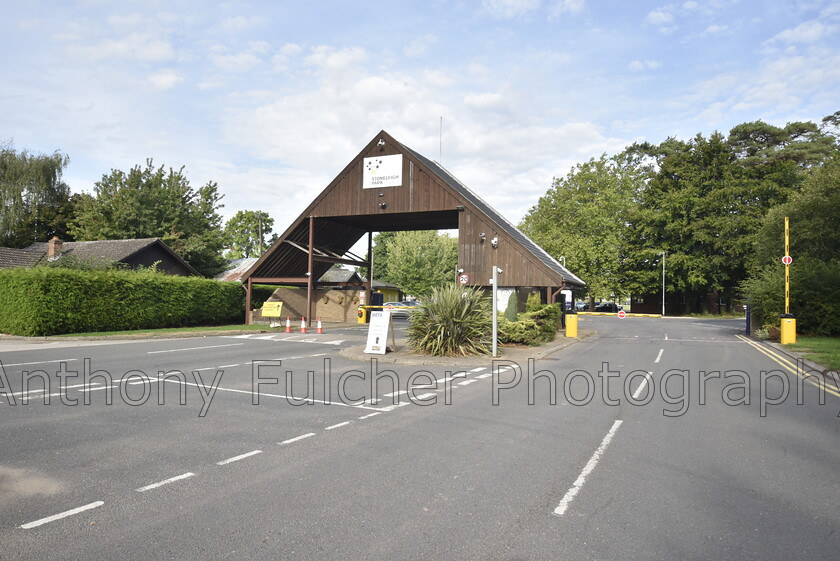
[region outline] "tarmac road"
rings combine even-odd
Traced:
[[[505,360],[473,359],[423,365],[398,352],[379,362],[360,361],[364,330],[344,327],[323,335],[267,334],[96,344],[0,345],[3,377],[0,382],[0,559],[834,559],[840,549],[840,445],[840,394],[832,378],[821,406],[817,386],[797,376],[795,362],[771,348],[741,338],[743,321],[580,317],[580,328],[598,333],[542,357],[526,349],[509,353]]]

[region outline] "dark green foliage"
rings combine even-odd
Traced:
[[[253,284],[251,288],[251,303],[252,309],[258,309],[269,299],[278,287],[277,285],[273,285]]]
[[[148,271],[90,270],[44,267],[30,269],[0,269],[0,332],[26,336],[41,336],[68,333],[207,325],[241,321],[244,311],[244,292],[239,283],[222,283],[205,279],[171,276]]]
[[[127,173],[114,169],[94,185],[94,195],[84,194],[79,197],[75,209],[75,217],[70,226],[70,232],[77,241],[147,238],[158,237],[199,272],[211,277],[224,269],[226,263],[222,256],[224,241],[221,218],[218,211],[222,206],[217,184],[212,181],[196,190],[191,186],[183,169],[154,168],[152,160],[147,160],[146,167],[135,166]]]
[[[272,236],[274,221],[267,213],[262,211],[240,210],[231,219],[226,222],[224,230],[225,243],[228,250],[225,256],[228,259],[234,259],[258,257],[276,240],[276,236]]]
[[[519,320],[511,321],[504,317],[499,319],[499,341],[503,344],[526,344],[534,346],[553,340],[562,323],[562,309],[559,303],[548,306],[542,304],[538,309],[519,315]]]
[[[438,356],[456,356],[487,355],[491,353],[492,321],[490,303],[480,290],[470,287],[466,288],[453,284],[433,289],[430,295],[424,299],[424,305],[411,315],[408,331],[409,344],[418,352]]]
[[[515,322],[517,320],[518,302],[518,296],[514,291],[510,296],[505,310],[503,314],[505,318],[509,321]]]

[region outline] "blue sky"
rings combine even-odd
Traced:
[[[64,177],[74,191],[88,191],[109,169],[128,169],[153,157],[156,164],[185,168],[194,187],[216,180],[224,197],[226,219],[240,209],[267,210],[276,220],[275,230],[282,231],[381,128],[429,158],[436,159],[516,224],[550,186],[553,177],[566,175],[573,164],[620,150],[635,141],[661,142],[669,136],[687,138],[759,119],[778,125],[797,120],[816,121],[840,109],[840,2],[823,0],[629,2],[584,0],[492,0],[468,2],[312,2],[100,1],[56,2],[23,0],[6,5],[1,23],[0,140],[36,152],[63,151],[71,158]]]

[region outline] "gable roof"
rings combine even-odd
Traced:
[[[62,242],[61,249],[61,256],[71,256],[82,261],[126,262],[145,250],[155,247],[162,251],[192,274],[198,276],[203,276],[178,255],[166,244],[158,238],[141,238],[139,239],[111,240],[103,240],[72,242]],[[24,251],[36,254],[45,259],[51,242],[35,242],[26,247]]]
[[[474,283],[481,284],[490,277],[491,262],[508,270],[505,277],[507,286],[551,286],[586,287],[585,283],[535,243],[441,165],[397,141],[382,130],[342,171],[243,276],[242,280],[306,284],[309,264],[309,223],[313,221],[314,250],[313,276],[319,279],[332,265],[329,259],[343,257],[367,232],[412,230],[459,229],[459,265],[467,270]],[[391,188],[363,188],[364,162],[377,158],[402,155],[401,184]],[[505,239],[498,252],[489,251],[490,243],[483,244],[485,228]],[[481,236],[481,245],[475,240]]]

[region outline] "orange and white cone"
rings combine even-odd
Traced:
[[[300,333],[306,334],[304,333],[308,332],[306,330],[306,322],[305,317],[302,317],[301,320],[300,329]]]
[[[318,319],[316,333],[319,334],[323,334],[323,331],[321,322],[321,318],[319,317]]]
[[[290,318],[291,317],[287,316],[286,328],[285,331],[286,333],[290,333],[292,332],[291,327]]]

